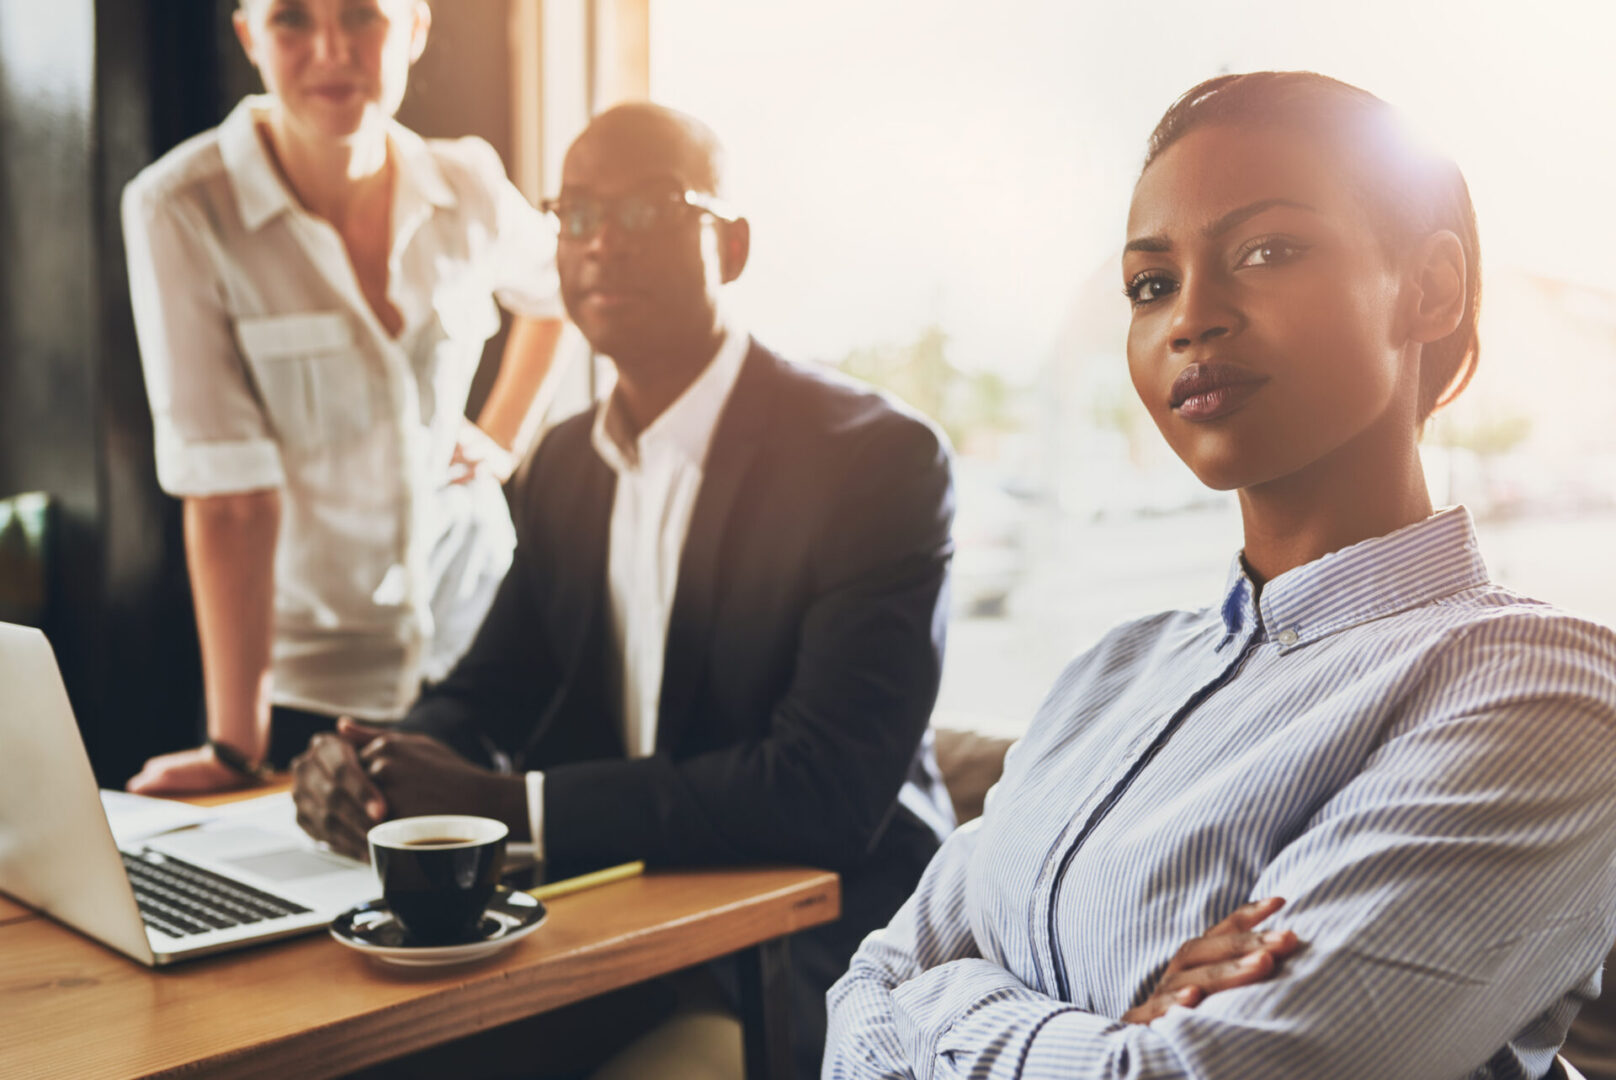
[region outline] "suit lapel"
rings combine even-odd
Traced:
[[[683,729],[704,668],[712,635],[718,562],[734,503],[758,450],[770,410],[780,361],[753,341],[718,423],[703,467],[703,476],[681,557],[673,607],[669,617],[658,717],[657,745],[660,750],[671,750]]]
[[[602,611],[608,586],[606,569],[610,540],[610,523],[617,479],[615,473],[603,462],[588,443],[579,475],[580,485],[570,514],[562,520],[556,543],[568,549],[556,562],[561,573],[551,575],[551,584],[557,589],[556,610],[567,625],[556,629],[571,633],[565,669],[569,685],[575,678]]]
[[[567,497],[557,499],[555,490],[537,492],[536,497],[561,508],[553,515],[546,569],[541,578],[548,595],[541,598],[550,639],[556,642],[561,682],[530,737],[527,749],[535,747],[578,691],[580,678],[604,678],[605,659],[591,655],[588,647],[609,640],[600,623],[608,586],[606,568],[616,476],[595,451],[586,434],[581,452],[570,456],[563,473],[538,480],[567,488]],[[622,741],[615,724],[606,723],[612,741],[620,747]]]

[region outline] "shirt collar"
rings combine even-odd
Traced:
[[[267,95],[251,95],[240,101],[220,126],[219,147],[244,226],[250,231],[255,231],[268,221],[294,206],[293,198],[273,166],[257,132],[257,120],[271,108],[272,98]]]
[[[1428,518],[1383,536],[1363,541],[1281,574],[1263,587],[1258,604],[1263,629],[1284,648],[1296,647],[1360,624],[1439,600],[1463,590],[1486,584],[1489,579],[1476,542],[1471,515],[1463,506],[1441,510]],[[1223,621],[1228,635],[1237,635],[1250,626],[1252,586],[1240,555],[1234,558],[1222,602]]]
[[[635,436],[614,390],[596,411],[591,437],[597,453],[618,474],[638,469],[646,459],[681,458],[698,468],[702,467],[716,425],[735,383],[750,346],[749,335],[731,325],[712,360],[683,392],[652,424]]]
[[[444,176],[438,161],[422,137],[395,121],[389,121],[389,142],[396,156],[398,193],[402,197],[395,205],[395,218],[400,217],[398,208],[403,205],[405,196],[439,209],[453,207],[456,203],[455,193]]]
[[[1225,587],[1220,612],[1226,633],[1224,643],[1231,639],[1242,635],[1246,629],[1256,623],[1256,608],[1252,598],[1254,594],[1253,586],[1245,570],[1243,559],[1237,554],[1232,561]]]
[[[258,133],[257,122],[268,114],[275,100],[269,95],[249,95],[239,102],[219,128],[219,147],[245,229],[255,231],[282,213],[297,208],[297,202],[273,164]],[[424,140],[395,121],[389,121],[388,136],[396,156],[398,186],[393,218],[399,222],[416,215],[418,206],[447,207],[455,205],[454,193]]]

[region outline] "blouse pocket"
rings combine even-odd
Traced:
[[[348,443],[364,436],[371,429],[371,402],[363,355],[357,346],[349,319],[339,311],[237,319],[236,336],[257,384],[268,416],[282,446],[305,451]]]

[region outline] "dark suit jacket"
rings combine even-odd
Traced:
[[[544,439],[514,500],[518,540],[514,562],[473,645],[456,669],[414,707],[404,726],[436,735],[475,760],[489,761],[495,747],[521,768],[544,770],[545,857],[571,868],[641,859],[654,864],[801,863],[843,872],[844,916],[818,956],[795,951],[821,996],[865,933],[885,923],[914,887],[952,815],[923,738],[939,684],[944,640],[953,494],[946,445],[934,427],[862,385],[783,361],[753,342],[714,433],[681,562],[668,632],[655,755],[626,760],[611,681],[619,676],[610,635],[606,569],[615,476],[591,446],[592,411],[563,422]]]

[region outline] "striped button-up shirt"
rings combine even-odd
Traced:
[[[1165,613],[1119,627],[1066,669],[1008,762],[983,816],[949,838],[892,924],[868,938],[831,994],[825,1077],[1140,1078],[1504,1078],[1543,1076],[1579,1004],[1598,992],[1600,968],[1616,930],[1616,633],[1490,584],[1462,508],[1292,569],[1256,591],[1237,558],[1221,605],[1201,611]],[[1118,1017],[1149,994],[1175,950],[1251,899],[1287,898],[1268,926],[1293,929],[1306,945],[1270,980],[1173,1009],[1150,1025],[1124,1025]]]

